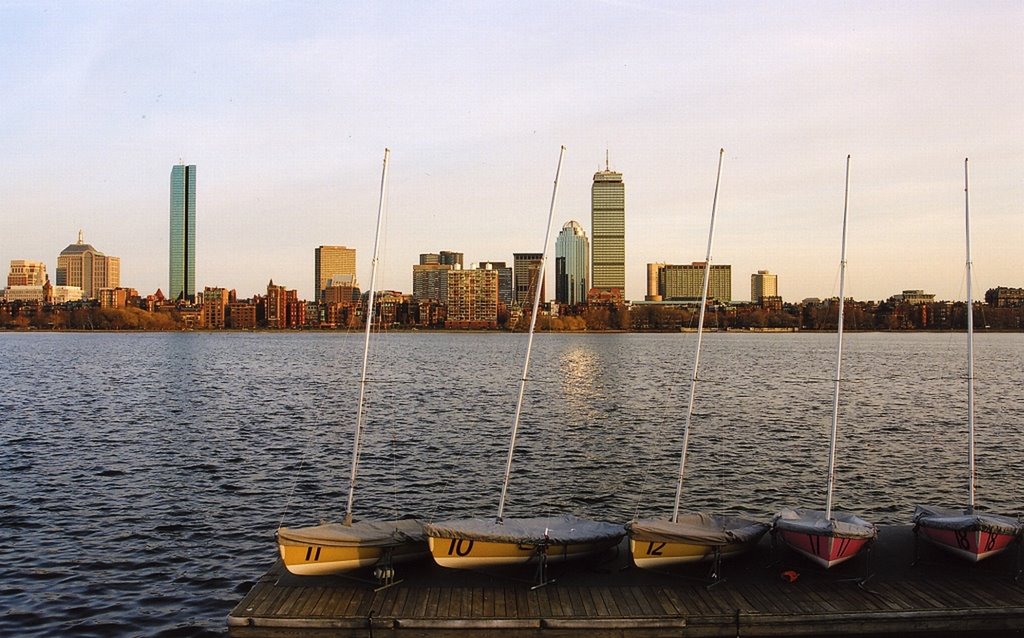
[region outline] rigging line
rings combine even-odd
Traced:
[[[294,472],[294,478],[284,500],[278,525],[278,529],[284,526],[284,521],[290,512],[293,504],[298,483],[315,442],[319,442],[319,432],[324,420],[325,408],[331,397],[327,392],[317,392],[316,406],[311,426],[307,431],[301,453],[299,455],[299,465]],[[333,351],[335,355],[332,360],[332,379],[325,382],[324,387],[336,386],[340,378],[342,366],[339,365],[338,353],[345,348],[334,348]],[[344,341],[352,334],[347,330],[341,336],[341,340]],[[337,476],[336,470],[331,470],[332,478]],[[330,335],[325,338],[333,339],[336,335]],[[330,480],[328,484],[334,484]]]
[[[390,440],[392,467],[392,517],[398,520],[400,510],[399,506],[398,487],[398,454],[397,419],[393,418],[388,420],[391,427],[391,435]]]
[[[654,462],[652,458],[648,458],[647,463],[643,464],[642,469],[640,489],[635,502],[633,521],[639,520],[639,511],[642,502],[646,500],[646,496],[648,487],[648,477],[652,466]]]

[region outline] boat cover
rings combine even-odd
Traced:
[[[689,513],[678,516],[678,522],[661,519],[650,519],[633,521],[628,526],[633,536],[641,536],[645,540],[661,542],[684,542],[707,545],[723,545],[733,543],[742,543],[755,542],[769,529],[768,525],[739,517],[700,513]]]
[[[341,523],[324,523],[319,525],[301,528],[282,528],[278,530],[279,538],[302,544],[329,544],[343,546],[383,547],[400,545],[409,542],[426,541],[422,523],[415,519],[403,519],[392,521],[359,521],[347,526]]]
[[[486,542],[534,544],[545,540],[554,544],[590,543],[614,540],[625,535],[625,528],[621,525],[578,518],[571,515],[524,518],[505,518],[502,524],[491,518],[478,518],[462,519],[424,524],[424,529],[427,535],[434,538],[472,539]]]
[[[912,522],[936,529],[959,530],[977,530],[1000,534],[1015,535],[1020,534],[1024,526],[1019,520],[1009,517],[1000,515],[976,512],[971,515],[962,509],[953,509],[929,506],[917,505]]]
[[[877,535],[877,531],[874,525],[853,514],[842,512],[832,511],[832,519],[826,519],[824,511],[801,508],[787,508],[778,513],[773,522],[776,528],[788,531],[843,538],[865,539],[874,539]]]

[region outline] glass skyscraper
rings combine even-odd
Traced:
[[[575,221],[569,221],[563,227],[556,240],[555,248],[556,262],[555,274],[556,290],[556,300],[560,303],[570,305],[586,303],[589,282],[590,253],[588,240],[581,225]]]
[[[196,186],[196,166],[180,164],[172,168],[170,180],[169,285],[168,291],[170,300],[194,301],[195,297],[196,210],[195,206]]]
[[[593,287],[603,291],[619,290],[625,295],[625,190],[621,173],[610,171],[606,163],[606,170],[595,173],[592,188],[592,265],[591,274]]]

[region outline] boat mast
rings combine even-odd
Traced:
[[[534,283],[534,294],[525,361],[521,379],[517,403],[511,435],[506,465],[496,521],[500,525],[503,521],[503,514],[509,483],[514,450],[527,380],[536,322],[545,273],[545,263],[557,193],[559,177],[565,150],[565,146],[561,146],[551,199],[543,248],[537,273]]]
[[[385,197],[386,184],[389,154],[389,149],[385,147],[381,182],[370,281],[366,311],[364,347],[357,410],[357,417],[355,435],[353,444],[352,461],[349,490],[346,511],[344,519],[344,525],[352,525],[352,520],[355,488],[363,425],[363,413],[367,375],[369,345],[374,309],[375,283],[378,260],[378,253]]]
[[[701,303],[699,313],[693,371],[691,378],[688,406],[683,434],[683,439],[672,520],[673,523],[677,523],[683,486],[690,428],[695,398],[695,392],[698,376],[702,337],[708,293],[712,256],[712,244],[714,232],[715,216],[724,153],[724,149],[720,149],[719,159],[714,193],[703,278]]]
[[[846,175],[845,180],[843,222],[841,252],[837,339],[837,357],[834,384],[833,409],[830,437],[829,455],[827,475],[827,494],[825,514],[826,521],[831,519],[833,495],[838,424],[840,386],[842,359],[842,343],[844,323],[845,285],[847,230],[847,217],[849,194],[850,156],[848,154],[846,164]]]
[[[970,233],[969,198],[968,185],[968,157],[964,159],[965,202],[966,253],[967,301],[967,359],[968,413],[968,454],[969,458],[968,513],[973,514],[975,505],[975,481],[976,475],[974,445],[974,389],[973,320],[972,275],[972,263]]]

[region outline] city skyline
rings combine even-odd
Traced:
[[[971,157],[975,278],[979,289],[1021,285],[1024,187],[1024,62],[1019,35],[1024,29],[1024,7],[1015,2],[954,2],[925,6],[884,3],[698,4],[638,3],[603,12],[575,3],[518,5],[499,18],[484,6],[449,4],[439,8],[383,6],[193,6],[157,1],[143,6],[85,2],[68,5],[10,4],[0,7],[6,125],[0,132],[9,170],[1,190],[0,261],[38,260],[52,273],[64,238],[83,228],[92,243],[121,258],[121,282],[146,294],[167,287],[167,167],[183,160],[204,166],[195,285],[234,287],[242,297],[260,293],[270,279],[313,297],[310,249],[340,243],[370,255],[380,149],[393,148],[388,224],[381,254],[380,286],[409,292],[415,256],[437,245],[465,252],[467,264],[540,250],[550,193],[550,168],[562,143],[568,147],[554,223],[588,219],[591,177],[605,167],[606,152],[629,183],[626,223],[626,299],[644,298],[647,263],[689,263],[702,257],[718,147],[726,148],[714,262],[732,264],[740,299],[749,274],[766,269],[779,276],[780,295],[788,301],[837,295],[844,155],[853,154],[847,292],[857,299],[884,299],[905,289],[924,289],[942,299],[964,299],[961,160]],[[193,52],[184,60],[173,52],[183,37]],[[360,281],[368,278],[369,260],[357,263]],[[555,290],[551,254],[546,289]]]

